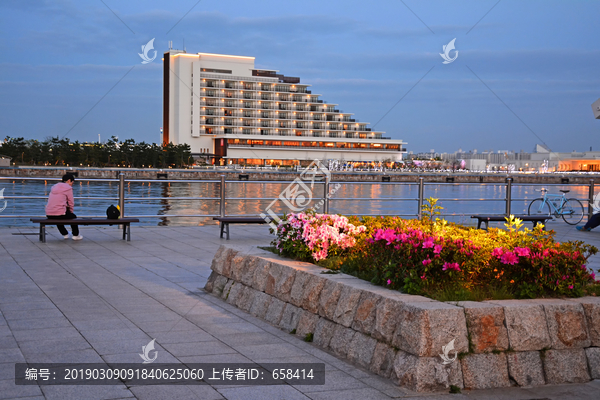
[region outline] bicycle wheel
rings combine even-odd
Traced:
[[[581,202],[576,199],[572,198],[566,200],[564,205],[561,211],[562,216],[565,222],[569,224],[574,225],[578,224],[583,218],[584,214],[584,208]]]
[[[528,210],[528,215],[546,215],[550,216],[551,214],[551,210],[549,204],[546,203],[543,198],[539,198],[534,200],[530,203]]]

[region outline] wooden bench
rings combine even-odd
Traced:
[[[213,217],[213,220],[219,221],[220,225],[220,237],[222,240],[224,232],[226,233],[226,239],[230,240],[229,227],[230,224],[263,224],[267,223],[263,218],[259,217]]]
[[[46,236],[45,225],[56,225],[60,224],[67,225],[124,225],[123,234],[123,240],[130,241],[131,236],[130,233],[130,224],[133,223],[139,222],[139,218],[122,218],[118,219],[96,218],[86,218],[64,219],[31,218],[31,222],[40,224],[39,241],[46,243]]]
[[[489,226],[489,221],[498,222],[506,222],[506,215],[498,215],[500,214],[489,215],[473,215],[470,217],[478,219],[478,223],[477,228],[481,229],[482,222],[485,223],[485,230],[487,230]],[[532,222],[534,227],[539,223],[545,224],[547,220],[550,220],[554,217],[547,215],[514,215],[515,218],[518,218],[524,221]]]

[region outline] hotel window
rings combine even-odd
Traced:
[[[300,144],[299,142],[285,141],[284,144],[284,146],[299,146]]]
[[[249,140],[248,142],[252,145],[263,145],[264,142],[261,140]]]
[[[335,147],[335,143],[330,142],[326,142],[328,143],[325,143],[325,147]]]

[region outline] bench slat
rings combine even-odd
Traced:
[[[40,227],[39,240],[44,243],[46,242],[46,233],[45,229],[46,225],[111,225],[123,225],[123,240],[131,241],[131,223],[139,222],[139,218],[122,218],[118,219],[98,218],[85,218],[63,219],[33,218],[29,220],[34,223],[39,223]]]
[[[259,217],[213,217],[213,220],[220,221],[220,237],[222,240],[224,232],[226,235],[226,239],[228,240],[230,239],[229,234],[229,224],[263,224],[268,223],[263,218]]]
[[[486,229],[489,227],[488,222],[500,222],[506,220],[506,216],[502,214],[480,214],[478,215],[472,215],[471,218],[477,219],[478,223],[477,228],[480,229],[482,222],[487,226],[483,229]],[[554,217],[547,215],[512,215],[516,218],[529,222],[533,222],[534,228],[539,222],[544,223],[548,220],[550,220]]]
[[[54,219],[34,218],[30,218],[31,222],[36,223],[47,225],[67,224],[70,225],[110,225],[130,223],[139,222],[139,218],[123,218],[117,219],[95,218],[86,218],[64,219]]]

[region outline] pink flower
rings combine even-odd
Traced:
[[[446,262],[445,264],[444,262],[443,269],[441,270],[445,271],[451,269],[449,270],[461,271],[461,270],[458,263],[450,263]]]
[[[419,278],[423,279],[421,280],[426,280],[427,279],[425,275],[425,274]]]
[[[422,246],[424,249],[429,248],[433,248],[434,246],[434,238],[432,237],[428,237],[423,241],[423,245]]]
[[[515,249],[514,249],[517,255],[520,256],[526,257],[530,256],[530,249],[528,248],[515,247]]]
[[[498,248],[494,248],[492,252],[492,256],[497,257],[499,257],[503,255],[504,251],[505,250],[501,247],[496,247]]]
[[[596,273],[592,272],[591,271],[590,276],[594,281],[595,279],[595,274]]]
[[[387,281],[387,285],[390,285],[391,284],[391,280],[389,278]]]
[[[568,287],[569,289],[573,289],[573,285],[569,285]]]
[[[516,255],[512,252],[506,252],[501,256],[500,260],[503,264],[507,264],[513,265],[518,263],[519,261],[518,256]]]
[[[547,249],[544,249],[542,253],[542,257],[547,257],[550,253],[551,252]]]
[[[428,258],[428,259],[423,260],[422,263],[425,267],[426,266],[432,263],[432,260]]]
[[[435,245],[434,248],[434,254],[440,254],[442,250],[442,245]]]

